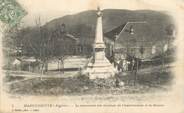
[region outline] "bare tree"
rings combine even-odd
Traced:
[[[38,28],[39,36],[40,41],[39,39],[40,46],[39,51],[39,58],[41,61],[41,74],[43,75],[46,70],[47,72],[48,62],[48,58],[46,54],[47,48],[46,50],[47,44],[46,35],[47,31],[43,28],[41,26],[41,20],[40,15],[39,17],[35,19],[35,23],[37,28]]]

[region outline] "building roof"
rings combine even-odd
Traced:
[[[77,38],[72,35],[68,33],[66,33],[65,36],[74,40],[78,41],[78,38]]]
[[[113,41],[114,41],[116,37],[115,36],[115,35],[119,35],[125,26],[127,24],[123,24],[113,29],[106,33],[104,33],[104,36],[108,38]]]

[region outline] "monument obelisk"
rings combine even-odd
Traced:
[[[97,15],[97,22],[96,26],[95,41],[93,47],[94,50],[93,55],[92,61],[88,64],[87,69],[88,74],[90,79],[102,78],[106,79],[105,78],[113,77],[115,75],[116,69],[114,67],[109,61],[106,57],[105,54],[105,49],[106,47],[103,40],[103,36],[102,19],[102,13],[99,7],[98,6]]]

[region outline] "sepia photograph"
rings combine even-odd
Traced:
[[[71,4],[71,7],[65,6],[63,1],[58,2],[63,4],[52,6],[52,4],[57,4],[57,2],[46,0],[44,7],[41,2],[31,1],[25,2],[25,0],[0,0],[0,11],[2,51],[1,60],[2,83],[1,92],[11,97],[18,96],[18,98],[35,97],[35,98],[48,97],[61,97],[74,98],[74,100],[87,101],[128,102],[134,101],[141,102],[157,99],[158,101],[165,97],[172,92],[175,85],[177,77],[173,70],[177,68],[177,48],[178,26],[175,17],[167,10],[156,10],[148,8],[135,8],[135,9],[119,7],[107,7],[102,2],[98,2],[89,8],[89,6],[81,6],[82,10],[76,10],[75,4]],[[23,110],[15,109],[11,112],[26,112]],[[153,105],[152,107],[164,106],[165,105]],[[60,9],[60,5],[65,7]],[[85,3],[81,1],[79,4]]]

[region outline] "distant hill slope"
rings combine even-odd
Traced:
[[[139,30],[141,35],[135,40],[143,40],[138,38],[145,38],[145,40],[154,41],[155,44],[155,41],[165,40],[167,37],[166,38],[165,28],[170,25],[173,24],[171,17],[163,13],[149,10],[137,10],[133,11],[129,10],[111,9],[106,9],[104,10],[103,11],[103,30],[104,34],[121,25],[124,24],[129,21],[147,21],[148,24],[145,29],[145,27],[138,27]],[[52,37],[54,41],[54,36],[52,35],[51,34],[58,30],[58,26],[64,24],[66,25],[65,30],[66,28],[66,32],[72,35],[77,38],[79,38],[79,41],[81,44],[92,45],[94,41],[95,36],[96,22],[97,18],[96,11],[94,10],[88,10],[90,11],[86,11],[72,15],[67,15],[63,17],[55,19],[49,22],[42,26],[41,27],[41,31],[45,29],[46,31],[46,35],[45,33],[43,37],[48,43],[52,43],[49,41]],[[32,51],[34,55],[35,54],[39,54],[41,46],[40,42],[42,40],[40,35],[38,26],[36,27],[26,28],[22,30],[22,34],[16,36],[20,36],[22,37],[18,37],[24,45],[24,49],[29,50],[28,52]],[[126,43],[126,40],[122,39],[122,43]],[[55,40],[56,43],[60,43]],[[61,36],[56,36],[59,37],[63,37]],[[47,47],[48,48],[51,46]]]
[[[163,40],[165,37],[165,28],[171,24],[173,24],[171,17],[163,13],[149,10],[140,10],[132,11],[128,10],[110,9],[105,9],[107,10],[103,10],[103,32],[105,33],[119,26],[120,25],[124,24],[129,21],[147,21],[149,25],[147,25],[147,28],[142,30],[149,30],[149,34],[148,31],[142,31],[143,33],[146,32],[145,35],[146,40],[150,40],[154,38],[158,38],[159,40]],[[96,18],[97,20],[96,11],[92,10],[89,11],[85,11],[74,15],[69,15],[59,18],[53,20],[49,22],[45,25],[43,26],[45,27],[51,30],[51,29],[55,29],[56,26],[62,24],[63,22],[66,26],[67,31],[73,35],[78,38],[81,38],[81,43],[90,43],[94,43],[92,42],[95,36]],[[91,38],[93,39],[88,39]]]

